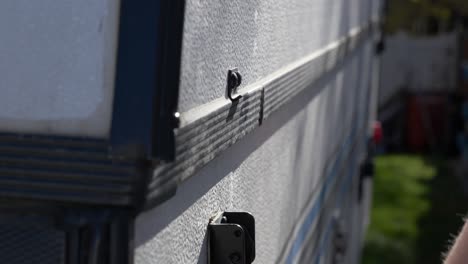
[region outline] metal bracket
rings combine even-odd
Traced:
[[[255,219],[250,213],[242,212],[221,212],[210,219],[208,230],[208,264],[249,264],[253,262],[255,258]]]
[[[382,36],[375,44],[375,54],[378,56],[382,55],[384,52],[386,47],[385,43],[386,44],[384,39]]]

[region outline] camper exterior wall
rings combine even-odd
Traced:
[[[359,167],[366,155],[368,130],[372,110],[371,101],[376,99],[375,77],[378,60],[374,60],[374,43],[371,35],[349,55],[345,61],[312,85],[317,89],[306,90],[270,116],[263,124],[232,146],[179,186],[176,195],[161,205],[140,215],[135,223],[135,262],[143,264],[160,263],[207,263],[206,234],[209,217],[220,211],[247,211],[255,215],[257,252],[255,263],[307,263],[321,259],[331,260],[333,253],[334,218],[342,219],[348,238],[348,248],[345,258],[351,263],[357,263],[367,216],[367,202],[358,203]],[[211,2],[187,1],[183,49],[179,108],[182,115],[225,96],[227,69],[238,67],[244,79],[241,91],[257,84],[274,72],[337,41],[351,31],[365,26],[369,21],[378,17],[378,1],[299,1]]]

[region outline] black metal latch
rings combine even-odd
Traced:
[[[236,92],[237,88],[241,85],[242,81],[242,77],[240,73],[237,68],[233,68],[235,69],[228,70],[227,81],[227,97],[233,102],[235,102],[242,98],[242,95],[238,95],[234,97],[233,96]]]
[[[249,264],[253,262],[255,258],[255,222],[254,218],[250,213],[242,212],[221,212],[211,218],[208,228],[208,264]]]

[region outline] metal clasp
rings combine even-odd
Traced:
[[[221,212],[210,219],[208,230],[208,264],[249,264],[253,262],[255,258],[255,222],[254,218],[250,213],[242,212]]]
[[[234,98],[233,95],[242,82],[242,77],[240,73],[237,68],[233,68],[235,69],[228,70],[227,81],[227,96],[230,100],[234,102],[238,100],[242,97],[242,95],[238,95]]]

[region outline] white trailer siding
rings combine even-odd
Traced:
[[[17,0],[0,1],[0,70],[1,74],[0,85],[2,92],[0,99],[0,131],[5,132],[17,132],[52,135],[87,136],[103,138],[108,136],[111,123],[119,8],[119,0],[96,0],[73,1],[51,0],[39,1]]]
[[[367,23],[372,15],[372,9],[376,9],[377,1],[365,0],[316,0],[312,1],[302,0],[281,1],[277,0],[247,1],[191,1],[186,2],[186,10],[184,32],[179,107],[180,112],[185,112],[193,108],[225,96],[226,73],[229,68],[237,67],[243,75],[243,88],[258,81],[279,69],[312,53],[339,39],[351,30]]]
[[[256,219],[256,263],[309,263],[318,259],[331,257],[332,215],[339,211],[349,237],[346,263],[357,263],[362,237],[362,227],[366,217],[366,209],[357,202],[357,188],[359,177],[359,166],[365,156],[371,99],[375,100],[376,93],[371,91],[374,65],[373,39],[369,36],[347,55],[345,60],[314,82],[314,89],[307,89],[273,114],[258,127],[209,163],[180,185],[175,196],[163,204],[140,215],[135,223],[135,263],[206,263],[206,231],[209,218],[218,211],[249,211]],[[183,127],[185,118],[202,109],[209,109],[213,102],[224,102],[227,70],[237,66],[243,76],[242,91],[257,86],[275,72],[336,42],[351,31],[364,28],[369,21],[377,16],[378,1],[303,1],[265,1],[245,2],[219,1],[187,1],[184,37],[179,107]]]

